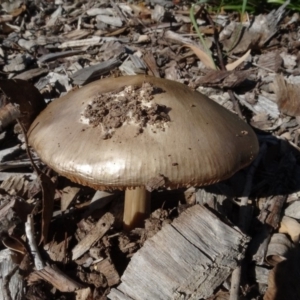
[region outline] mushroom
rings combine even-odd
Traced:
[[[33,122],[28,132],[29,143],[35,149],[42,161],[60,174],[77,183],[101,190],[125,189],[124,227],[129,229],[139,225],[149,212],[149,191],[162,187],[173,188],[209,185],[228,178],[240,169],[250,164],[258,153],[258,141],[252,129],[235,115],[201,93],[192,90],[183,84],[174,81],[143,75],[108,78],[93,82],[50,103]]]

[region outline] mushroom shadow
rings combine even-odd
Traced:
[[[297,148],[292,146],[289,142],[275,137],[269,134],[259,132],[258,137],[260,145],[266,144],[266,151],[264,152],[258,165],[254,172],[252,188],[250,195],[245,195],[244,190],[247,180],[247,175],[251,167],[251,166],[241,170],[227,180],[221,182],[204,188],[207,192],[219,195],[224,195],[231,198],[247,196],[252,198],[259,197],[264,197],[289,194],[296,192],[300,190],[300,152]]]

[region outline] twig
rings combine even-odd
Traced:
[[[18,119],[17,120],[17,121],[20,127],[24,137],[26,152],[30,161],[32,167],[36,173],[39,178],[42,173],[42,171],[38,168],[33,159],[28,145],[29,145],[28,140],[27,133],[25,128],[22,122]]]
[[[34,230],[33,219],[32,215],[28,215],[27,217],[27,221],[25,224],[25,230],[28,241],[29,246],[31,251],[31,253],[34,259],[35,268],[38,270],[40,270],[44,269],[45,265],[43,262],[39,252],[38,249],[36,241],[34,237]]]
[[[232,273],[231,280],[230,295],[229,300],[238,300],[239,298],[239,290],[241,278],[241,265],[239,265]]]
[[[247,232],[250,223],[249,221],[252,215],[251,210],[248,206],[248,202],[253,182],[254,175],[257,168],[267,148],[266,142],[261,147],[258,155],[253,163],[250,168],[247,175],[246,182],[243,192],[244,197],[241,197],[240,209],[239,214],[239,227],[243,232]],[[230,296],[229,300],[239,300],[239,288],[241,279],[242,267],[240,264],[232,273],[231,281]]]
[[[208,10],[204,10],[204,14],[203,15],[207,22],[212,26],[214,34],[214,40],[217,50],[218,57],[219,63],[220,66],[222,71],[226,71],[226,67],[225,66],[223,57],[222,52],[219,41],[219,35],[215,25],[208,12],[206,11]],[[228,90],[228,93],[234,106],[234,108],[236,112],[241,119],[243,119],[243,117],[239,103],[235,97],[232,91],[233,90]]]
[[[261,160],[263,155],[266,151],[267,147],[266,143],[263,143],[261,147],[258,155],[255,160],[252,164],[249,170],[247,175],[246,182],[243,192],[243,197],[241,197],[240,207],[239,218],[239,227],[243,232],[247,232],[248,231],[250,216],[251,215],[249,209],[247,209],[248,202],[250,193],[252,187],[254,174]]]
[[[37,174],[42,191],[42,201],[43,205],[42,216],[42,231],[40,243],[45,242],[47,237],[49,228],[50,220],[52,216],[54,202],[55,186],[53,182],[50,177],[40,170],[34,162],[28,146],[29,145],[27,136],[25,128],[21,121],[17,119],[18,122],[22,130],[24,136],[26,149],[27,154],[30,160],[32,166],[34,170]]]
[[[228,93],[230,97],[236,112],[241,119],[244,119],[243,115],[241,111],[239,102],[236,99],[232,90],[228,90]]]
[[[219,34],[213,21],[206,9],[204,9],[203,14],[204,17],[208,23],[212,26],[213,30],[214,41],[217,49],[218,58],[221,69],[221,70],[226,71],[226,70],[225,66],[221,49],[219,41]]]

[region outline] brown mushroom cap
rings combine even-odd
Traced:
[[[235,115],[197,91],[193,91],[184,85],[173,81],[143,75],[104,79],[94,82],[78,90],[73,91],[51,103],[35,120],[28,131],[29,143],[36,150],[42,161],[60,174],[78,183],[98,189],[110,189],[143,186],[147,185],[154,177],[163,176],[166,180],[164,185],[172,187],[183,187],[191,185],[201,186],[211,184],[230,177],[237,171],[250,163],[258,153],[258,141],[252,129]],[[85,108],[97,95],[122,89],[127,86],[141,86],[145,81],[164,91],[154,95],[153,103],[167,106],[170,121],[166,123],[163,130],[153,130],[153,126],[147,124],[140,134],[136,134],[138,127],[134,124],[127,123],[116,129],[111,138],[103,139],[101,126],[92,126],[82,121],[82,115]]]

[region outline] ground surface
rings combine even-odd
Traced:
[[[111,288],[117,286],[132,256],[166,224],[170,223],[188,207],[197,203],[211,208],[217,216],[233,226],[237,226],[251,238],[241,270],[235,269],[232,276],[214,291],[208,299],[300,299],[298,266],[299,218],[300,163],[299,146],[300,121],[299,98],[300,67],[299,48],[299,15],[290,11],[284,6],[274,11],[265,10],[254,16],[218,10],[212,6],[194,6],[194,17],[205,40],[205,46],[202,45],[190,18],[191,3],[187,1],[76,1],[17,1],[1,3],[1,37],[0,57],[1,79],[10,81],[1,81],[0,140],[0,229],[1,235],[0,270],[4,279],[0,293],[3,299],[105,299]],[[135,74],[146,74],[181,82],[205,94],[226,108],[237,114],[254,128],[260,144],[260,152],[253,164],[226,181],[201,189],[197,187],[168,191],[160,187],[152,193],[152,215],[145,222],[145,226],[126,233],[122,231],[123,192],[103,193],[71,182],[55,173],[42,163],[31,148],[32,160],[28,158],[23,131],[43,107],[41,103],[34,108],[26,106],[26,100],[34,95],[38,103],[44,98],[47,102],[100,78]],[[33,256],[34,240],[38,243],[39,257]],[[115,110],[119,122],[116,127],[127,120]],[[148,114],[162,116],[164,108]],[[241,288],[230,290],[230,281]],[[33,84],[42,96],[30,89]],[[21,117],[15,103],[21,106]],[[24,126],[22,130],[17,117]]]

